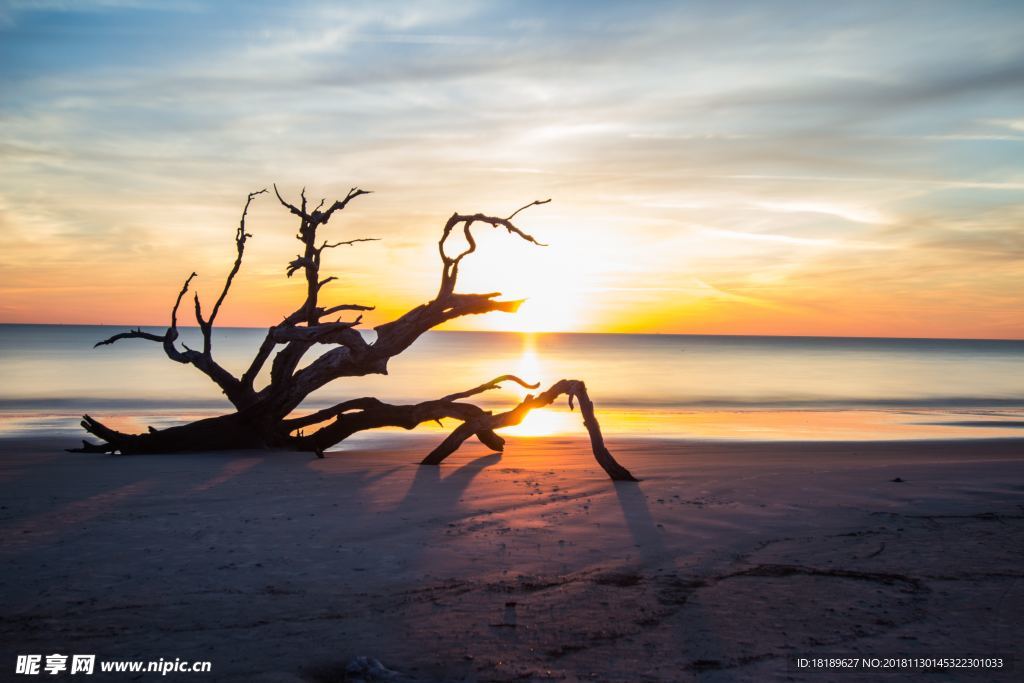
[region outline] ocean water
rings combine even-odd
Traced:
[[[547,385],[563,377],[586,380],[606,433],[619,436],[660,436],[693,438],[812,439],[962,438],[1024,436],[1024,341],[998,341],[729,336],[432,332],[390,363],[389,375],[341,379],[310,397],[305,407],[321,407],[347,398],[370,395],[392,402],[415,402],[470,388],[507,372]],[[78,416],[85,412],[128,428],[160,427],[229,408],[217,388],[193,368],[169,361],[158,344],[134,339],[93,349],[94,342],[126,328],[86,326],[0,325],[0,429],[7,433],[39,432],[76,436]],[[265,332],[257,329],[228,328],[215,330],[214,353],[220,363],[238,374],[244,369]],[[577,416],[561,403],[509,431],[524,436],[583,433]],[[477,396],[478,402],[495,409],[512,405],[526,392],[514,387]],[[182,339],[191,346],[199,343],[196,329],[182,329]]]

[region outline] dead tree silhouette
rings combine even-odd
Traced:
[[[562,379],[536,395],[530,394],[509,411],[492,413],[464,400],[510,381],[532,390],[539,387],[513,375],[503,375],[476,387],[417,404],[392,405],[371,397],[354,398],[305,415],[294,415],[307,395],[339,378],[387,373],[389,359],[405,351],[425,332],[454,318],[497,311],[514,313],[523,301],[501,300],[498,292],[466,294],[455,292],[461,262],[478,248],[471,228],[481,226],[504,229],[512,236],[543,247],[539,241],[511,222],[522,210],[551,201],[533,201],[504,218],[481,214],[453,214],[444,225],[438,245],[442,265],[441,282],[435,298],[376,328],[376,338],[369,342],[357,328],[363,319],[324,321],[332,314],[373,310],[371,305],[321,303],[321,291],[336,277],[320,277],[321,257],[324,251],[375,239],[363,238],[335,242],[319,241],[318,232],[353,200],[370,192],[355,188],[325,209],[326,199],[310,211],[304,189],[298,206],[286,201],[274,186],[279,203],[298,219],[302,253],[287,265],[287,276],[302,272],[307,285],[303,303],[277,325],[271,326],[247,369],[237,378],[214,359],[212,331],[217,317],[241,266],[247,239],[246,219],[251,203],[267,189],[248,194],[235,235],[236,256],[220,294],[207,314],[194,293],[194,313],[202,338],[201,350],[178,343],[178,312],[196,273],[188,275],[171,309],[169,326],[162,336],[136,329],[117,334],[95,344],[101,346],[132,338],[159,343],[170,360],[195,367],[216,384],[234,408],[234,412],[164,429],[134,435],[117,431],[86,414],[80,425],[102,443],[84,442],[75,452],[135,454],[259,448],[277,448],[312,452],[323,458],[325,450],[360,431],[391,426],[412,429],[425,422],[448,418],[461,422],[421,463],[425,465],[438,465],[472,435],[494,451],[502,451],[506,442],[495,430],[519,424],[531,410],[546,407],[565,394],[571,410],[577,402],[597,461],[613,480],[635,481],[633,475],[616,461],[605,446],[593,404],[582,381]],[[445,249],[448,238],[460,230],[468,246],[452,257]],[[299,363],[315,344],[331,347],[302,368]],[[272,355],[268,382],[259,389],[255,383]]]

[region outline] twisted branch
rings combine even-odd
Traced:
[[[530,411],[551,405],[559,396],[566,395],[571,410],[578,401],[584,425],[589,435],[595,459],[612,479],[618,481],[636,481],[632,474],[618,463],[607,449],[594,410],[594,406],[582,380],[560,380],[538,396],[528,395],[511,410],[496,414],[457,400],[495,388],[503,381],[514,381],[524,387],[533,388],[539,386],[529,384],[513,375],[504,375],[470,390],[447,395],[441,399],[409,405],[392,405],[370,397],[350,400],[299,418],[286,420],[282,423],[289,432],[331,421],[312,434],[293,437],[297,449],[313,451],[322,457],[325,450],[357,432],[389,426],[411,430],[424,422],[453,418],[463,422],[421,461],[423,465],[438,465],[461,446],[465,440],[474,435],[487,446],[497,451],[503,451],[505,441],[495,430],[520,424]]]
[[[453,401],[472,396],[493,389],[499,388],[500,384],[505,381],[512,381],[527,389],[535,389],[539,387],[539,383],[530,384],[514,375],[507,374],[498,377],[486,383],[465,391],[447,395],[440,400],[445,401]]]

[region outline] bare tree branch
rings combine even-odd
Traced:
[[[252,388],[257,376],[262,369],[280,339],[278,329],[293,327],[303,320],[304,310],[299,310],[284,319],[281,324],[270,328],[256,355],[250,365],[241,378],[241,382],[246,386]],[[342,304],[326,308],[318,308],[317,315],[321,317],[342,311],[372,311],[375,307],[355,304]],[[352,335],[346,335],[343,341],[348,345],[355,344],[356,335],[361,340],[363,339],[356,333]]]
[[[190,284],[193,279],[197,277],[197,273],[193,271],[186,279],[177,297],[171,313],[171,321],[170,328],[176,330],[177,326],[177,312],[184,296],[187,292]]]
[[[232,284],[233,279],[240,269],[242,261],[246,239],[252,235],[246,232],[245,220],[250,206],[254,198],[267,192],[267,188],[249,194],[241,216],[235,239],[237,252],[237,256],[227,277],[222,291],[211,312],[208,323],[212,326]]]
[[[354,304],[343,304],[321,309],[318,314],[320,317],[344,310],[367,311],[375,310],[375,306],[369,306]]]
[[[614,481],[636,481],[632,474],[618,463],[607,449],[594,410],[594,406],[581,380],[560,380],[547,390],[537,396],[528,395],[523,401],[511,410],[496,415],[485,413],[465,422],[454,431],[421,462],[426,465],[438,465],[469,437],[482,431],[492,433],[497,429],[520,424],[530,411],[550,405],[561,395],[567,395],[571,409],[574,398],[578,401],[584,424],[590,436],[593,452],[597,461]]]
[[[458,269],[462,259],[476,251],[477,245],[471,231],[473,224],[478,222],[488,224],[494,227],[503,227],[510,233],[539,246],[546,246],[531,235],[519,229],[510,221],[514,216],[529,207],[549,203],[551,199],[535,201],[520,208],[507,218],[488,216],[480,213],[468,215],[453,214],[443,228],[441,237],[438,243],[438,248],[442,261],[442,277],[438,295],[438,300],[453,293],[458,275]],[[445,244],[455,228],[461,224],[462,231],[468,245],[466,249],[453,257],[447,255],[445,248]]]
[[[446,401],[453,401],[472,396],[493,389],[499,388],[501,383],[507,381],[512,381],[527,389],[535,389],[539,387],[539,383],[530,384],[514,375],[507,374],[498,377],[486,383],[465,391],[447,395],[439,400]]]
[[[142,331],[138,328],[127,332],[118,333],[106,339],[95,343],[93,349],[103,345],[110,345],[122,339],[139,338],[157,342],[164,342],[167,335],[156,335]]]
[[[273,186],[275,194],[280,202],[284,207],[288,208],[290,212],[299,217],[305,219],[307,218],[304,212],[286,201],[281,195],[275,183]]]
[[[184,296],[187,292],[191,281],[198,275],[193,271],[185,281],[180,291],[172,308],[170,326],[164,335],[155,335],[148,333],[142,332],[140,328],[127,332],[115,334],[111,337],[94,344],[94,348],[104,345],[112,344],[122,339],[138,338],[165,343],[173,343],[177,336],[177,311]]]
[[[346,322],[321,323],[314,326],[290,326],[273,328],[273,338],[276,343],[284,343],[292,341],[297,341],[313,343],[344,343],[340,333],[356,326],[363,320],[361,314],[354,321]]]
[[[380,238],[359,238],[345,241],[341,241],[333,243],[324,242],[321,246],[316,249],[317,253],[320,253],[326,249],[335,248],[341,246],[350,246],[358,243],[376,241],[380,241]]]
[[[386,405],[377,399],[367,397],[358,399],[348,400],[327,408],[302,417],[288,419],[284,421],[285,426],[291,431],[304,427],[320,423],[353,410],[365,410],[369,408],[376,408]],[[432,405],[438,403],[449,403],[496,388],[504,381],[513,381],[526,388],[537,388],[540,384],[530,384],[514,375],[503,375],[467,391],[450,394],[436,401],[427,402]]]
[[[543,200],[536,200],[532,202],[521,207],[508,216],[506,220],[510,221],[517,215],[524,210],[533,206],[541,205],[546,204],[551,202],[550,198]]]
[[[316,328],[323,316],[339,310],[371,310],[367,308],[326,308],[318,305],[318,294],[322,287],[337,278],[320,278],[320,258],[324,249],[376,240],[376,238],[362,238],[334,243],[324,242],[318,247],[316,243],[318,229],[327,223],[335,212],[344,209],[354,198],[371,193],[357,188],[352,188],[344,199],[336,201],[325,211],[320,211],[323,202],[311,213],[307,213],[304,189],[302,195],[302,209],[298,208],[284,200],[275,184],[275,192],[280,202],[301,219],[299,230],[295,237],[303,244],[303,252],[287,265],[286,274],[290,277],[300,269],[304,271],[307,283],[306,297],[296,314],[287,318],[282,324],[270,329],[266,338],[252,364],[243,376],[244,383],[250,385],[268,359],[277,341],[287,338],[286,346],[277,353],[271,367],[271,383],[283,384],[288,382],[302,358],[314,342],[307,333],[298,332],[294,333],[280,331],[285,327],[292,327],[304,322],[307,328]],[[362,338],[356,339],[357,334],[331,334],[328,338],[334,343],[342,343],[349,347],[359,347]]]
[[[349,191],[345,198],[334,202],[326,211],[320,212],[314,212],[313,217],[320,216],[319,224],[327,223],[334,212],[345,209],[350,201],[360,196],[373,193],[370,191],[366,191],[353,186]]]
[[[364,398],[346,402],[297,420],[286,421],[285,425],[294,430],[330,419],[330,423],[308,436],[293,437],[293,445],[300,450],[312,451],[322,456],[323,452],[332,445],[358,432],[390,426],[410,430],[425,422],[433,422],[448,418],[469,421],[486,414],[482,409],[471,404],[439,400],[409,405],[394,405],[385,403],[374,398]]]
[[[390,405],[373,398],[350,400],[300,418],[284,421],[284,425],[291,431],[331,421],[311,435],[293,437],[298,448],[315,452],[322,457],[327,448],[359,431],[389,426],[412,429],[424,422],[452,418],[463,422],[421,462],[425,465],[438,465],[474,434],[486,445],[500,451],[504,446],[504,441],[495,430],[520,424],[529,412],[550,405],[561,395],[578,401],[585,426],[589,434],[595,459],[612,479],[618,481],[636,481],[635,477],[617,462],[607,449],[588,394],[584,383],[578,380],[561,380],[537,396],[529,395],[509,411],[493,414],[473,405],[444,398],[412,405]],[[493,388],[499,380],[510,379],[529,386],[509,374],[469,391],[450,395],[461,398]]]

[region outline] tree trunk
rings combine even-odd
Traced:
[[[139,434],[128,434],[111,429],[88,415],[83,416],[81,424],[86,431],[104,440],[103,444],[95,444],[85,441],[80,449],[70,449],[74,452],[95,452],[118,453],[125,455],[249,449],[274,447],[275,442],[266,429],[266,424],[246,418],[243,414],[238,412],[202,419],[189,423],[160,430],[150,427],[147,432]],[[276,444],[283,447],[284,442]]]

